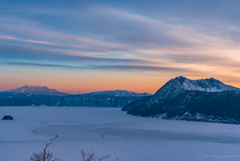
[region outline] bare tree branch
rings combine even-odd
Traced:
[[[32,154],[32,156],[30,156],[29,160],[26,161],[64,161],[62,160],[57,158],[53,159],[53,153],[48,151],[48,149],[47,151],[48,146],[52,144],[52,140],[50,143],[46,143],[45,148],[44,147],[43,152],[35,153]],[[94,152],[92,149],[92,151],[87,153],[83,150],[80,151],[80,152],[82,156],[82,161],[95,161],[97,158],[97,161],[102,161],[110,158],[110,155],[108,154],[101,157],[99,157],[95,158]],[[118,159],[114,160],[117,161],[118,161]]]
[[[91,153],[90,151],[87,155],[85,151],[81,150],[80,152],[82,156],[82,161],[94,161],[95,159],[93,149]],[[107,159],[111,158],[110,157],[110,155],[108,154],[106,155],[105,155],[101,157],[97,157],[97,161],[101,161]],[[117,161],[118,161],[118,159],[114,160]]]
[[[34,153],[33,154],[30,158],[29,157],[30,161],[63,161],[57,158],[53,159],[51,158],[53,158],[53,154],[51,152],[47,151],[47,147],[51,144],[52,144],[52,140],[50,143],[46,143],[45,147],[43,151],[44,152]]]
[[[103,156],[99,158],[96,159],[99,161],[101,161],[105,159],[109,159],[110,157],[109,153],[108,155]]]

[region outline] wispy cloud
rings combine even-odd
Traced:
[[[229,1],[220,0],[217,2],[213,0],[205,1],[174,0],[170,1],[126,1],[128,0],[114,1],[107,0],[101,1],[74,1],[48,1],[44,0],[37,2],[32,1],[24,2],[13,0],[12,2],[4,1],[0,4],[0,49],[0,62],[5,65],[24,66],[33,66],[39,68],[65,68],[71,70],[98,70],[111,71],[136,72],[146,74],[157,74],[162,73],[166,75],[174,75],[180,73],[185,73],[189,75],[227,75],[233,79],[240,78],[239,70],[240,58],[239,54],[240,50],[239,42],[240,38],[240,32],[239,28],[240,22],[239,1],[235,0]]]
[[[50,43],[54,42],[55,43],[61,43],[70,44],[68,43],[75,45],[80,43],[81,44],[88,46],[88,45],[101,46],[112,48],[122,47],[121,46],[121,45],[116,43],[108,42],[103,40],[99,40],[92,38],[81,36],[77,36],[76,34],[72,33],[73,34],[69,34],[66,32],[59,32],[58,30],[54,30],[41,24],[35,22],[31,22],[31,21],[18,18],[5,17],[1,17],[0,19],[0,23],[1,23],[0,29],[5,31],[6,35],[4,35],[4,36],[13,34],[18,36],[19,37],[23,37],[35,39],[39,39],[43,40],[42,42],[48,41]],[[41,42],[39,41],[35,40],[36,42]]]
[[[185,72],[190,73],[195,72],[195,71],[191,69],[178,68],[159,66],[150,66],[132,65],[94,65],[84,66],[62,65],[42,63],[36,63],[18,62],[0,62],[0,64],[10,65],[25,66],[41,67],[62,68],[68,69],[83,70],[104,70],[109,71],[107,70],[120,71],[153,71],[161,73],[162,72]]]
[[[54,43],[52,43],[44,41],[29,40],[16,38],[17,37],[3,36],[0,35],[0,41],[9,42],[17,42],[24,43],[30,45],[32,44],[43,45],[47,47],[54,47],[58,49],[69,49],[81,51],[85,51],[98,52],[108,52],[108,50],[103,48],[91,48],[83,46],[70,45],[66,45]]]
[[[23,60],[44,61],[54,61],[52,62],[60,61],[63,63],[73,62],[92,63],[112,63],[135,64],[155,64],[155,62],[150,60],[138,59],[134,59],[114,58],[109,58],[93,56],[89,56],[82,54],[78,52],[68,52],[55,50],[39,48],[35,47],[21,46],[5,44],[0,44],[0,56],[2,60],[20,60],[25,61]]]

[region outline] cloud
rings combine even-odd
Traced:
[[[60,68],[70,69],[83,70],[105,70],[110,71],[108,70],[121,71],[135,71],[160,72],[158,73],[165,72],[186,72],[190,73],[194,71],[195,70],[190,69],[178,68],[169,67],[159,66],[150,66],[132,65],[98,65],[82,66],[64,65],[50,64],[36,63],[18,62],[0,62],[0,64],[10,65],[25,66],[41,67]]]
[[[169,67],[153,66],[148,66],[132,65],[99,65],[97,66],[95,65],[90,66],[97,69],[112,70],[129,71],[142,71],[159,72],[190,72],[191,70],[192,69],[177,68]]]
[[[0,28],[6,32],[21,36],[29,36],[30,40],[36,38],[50,42],[52,41],[59,42],[80,43],[85,46],[104,46],[110,48],[136,47],[147,48],[151,47],[158,48],[181,48],[201,46],[204,42],[199,40],[202,36],[190,28],[180,24],[174,24],[157,19],[155,19],[148,17],[124,10],[119,9],[112,7],[100,5],[87,5],[81,10],[75,10],[71,11],[67,14],[62,14],[66,12],[58,10],[57,11],[57,18],[53,18],[52,21],[46,21],[49,19],[36,19],[36,18],[46,14],[44,9],[35,9],[39,12],[35,13],[35,19],[24,16],[23,12],[28,12],[29,8],[23,11],[22,16],[14,17],[1,17],[0,20],[1,24],[3,24]],[[48,15],[56,14],[53,10],[52,12],[47,12]],[[96,38],[90,38],[89,36],[90,35]],[[66,22],[63,25],[62,22]],[[81,36],[83,35],[88,35],[88,36]],[[87,12],[90,14],[85,14]]]
[[[59,68],[74,69],[86,69],[86,68],[78,66],[79,67],[75,66],[60,65],[54,64],[47,64],[35,63],[19,62],[0,62],[0,64],[7,65],[11,65],[22,66],[26,66],[41,67],[45,67],[49,68],[47,67],[54,68]]]
[[[90,52],[88,51],[95,52],[108,52],[108,50],[103,48],[91,48],[82,46],[66,45],[54,43],[52,43],[44,41],[29,40],[14,38],[16,37],[5,36],[1,36],[0,34],[0,41],[9,42],[18,42],[26,44],[35,44],[41,46],[47,47],[51,47],[59,49],[70,49],[80,51],[86,51]]]
[[[19,18],[6,17],[2,16],[1,18],[0,16],[0,22],[1,24],[0,29],[4,31],[5,33],[6,34],[1,36],[12,37],[13,37],[9,35],[17,35],[15,36],[14,37],[26,37],[23,39],[32,39],[32,41],[35,39],[36,42],[46,42],[54,44],[58,43],[69,44],[69,43],[74,46],[79,46],[79,44],[81,44],[85,46],[93,47],[100,46],[110,48],[118,48],[123,46],[120,44],[104,41],[106,40],[100,40],[93,38],[92,38],[85,36],[79,36],[79,34],[75,33],[68,33],[59,31],[57,28],[54,30],[50,28],[45,26],[44,24]],[[37,39],[41,39],[41,41],[36,40]]]
[[[0,44],[0,56],[2,60],[7,60],[36,61],[49,61],[67,63],[71,62],[74,63],[80,62],[83,63],[110,63],[137,64],[154,64],[155,62],[150,60],[138,59],[134,59],[114,58],[109,58],[93,56],[89,56],[82,54],[78,52],[68,52],[55,50],[39,48],[35,47],[21,46],[5,44]]]
[[[50,2],[44,0],[40,2],[27,1],[10,3],[6,1],[0,4],[0,12],[3,16],[0,17],[0,42],[0,56],[3,61],[22,63],[31,62],[37,64],[44,62],[54,66],[54,64],[70,68],[79,65],[90,68],[96,68],[106,70],[136,71],[173,72],[183,72],[189,68],[196,68],[200,71],[229,71],[235,74],[239,65],[240,59],[239,55],[240,47],[238,43],[240,35],[239,24],[240,11],[238,11],[239,1],[235,1],[227,2],[222,0],[196,1],[185,0],[181,1],[176,0],[170,1],[163,0],[159,1],[128,1],[124,0],[120,1],[114,1],[104,0],[100,2],[95,0],[86,2],[87,1],[58,1]]]

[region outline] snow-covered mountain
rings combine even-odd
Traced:
[[[221,82],[220,81],[213,78],[207,79],[191,80],[186,78],[182,76],[180,76],[170,80],[168,84],[168,86],[172,86],[171,87],[175,86],[178,88],[182,88],[186,90],[194,90],[198,91],[213,92],[231,91],[240,90],[237,88],[233,87],[229,85],[227,85]]]
[[[166,98],[169,99],[173,99],[178,95],[183,92],[188,91],[195,91],[210,92],[214,92],[233,91],[240,91],[240,89],[232,86],[228,85],[225,84],[220,81],[213,78],[207,79],[192,80],[185,78],[187,77],[180,76],[175,78],[174,78],[169,81],[155,93],[151,99],[151,103],[150,104],[161,101],[161,100]]]
[[[170,80],[153,95],[131,103],[122,108],[123,111],[127,111],[128,114],[138,115],[145,116],[160,116],[167,119],[176,119],[197,120],[197,118],[201,118],[201,120],[205,120],[203,118],[198,116],[206,116],[206,120],[212,119],[212,117],[222,118],[227,119],[239,119],[240,124],[240,89],[225,84],[213,78],[208,79],[192,80],[188,79],[184,77],[180,76]]]
[[[152,95],[153,94],[145,93],[140,93],[124,90],[114,90],[110,91],[102,91],[90,93],[83,94],[85,95],[92,96],[107,96],[122,97],[144,97]]]
[[[14,93],[29,94],[33,94],[40,95],[38,94],[49,95],[67,95],[67,93],[63,93],[58,91],[55,89],[48,89],[50,88],[43,86],[45,87],[39,86],[31,86],[25,85],[27,86],[23,86],[19,88],[7,91],[5,92]]]

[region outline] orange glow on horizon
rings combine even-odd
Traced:
[[[125,90],[143,93],[145,92],[153,94],[160,88],[168,81],[173,78],[181,75],[182,74],[168,75],[154,75],[141,73],[111,72],[100,72],[90,73],[83,71],[58,71],[60,70],[53,71],[36,69],[22,68],[18,68],[18,73],[9,73],[9,76],[1,78],[0,82],[1,86],[1,91],[9,90],[21,87],[26,85],[33,86],[39,85],[40,86],[46,86],[49,88],[53,88],[59,91],[64,92],[71,94],[78,94],[94,92],[98,91],[115,90]],[[195,75],[182,75],[190,79],[203,79],[213,77],[223,82],[223,83],[237,87],[240,87],[240,84],[237,78],[231,76],[227,77],[220,75],[212,75],[212,72],[207,75],[201,74],[197,76]],[[41,76],[45,74],[45,77]],[[16,81],[17,76],[18,80]],[[214,73],[217,74],[217,72]]]

